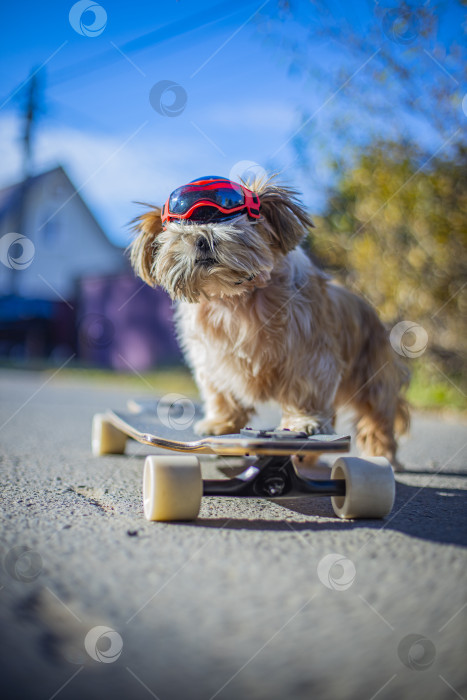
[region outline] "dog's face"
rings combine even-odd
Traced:
[[[172,298],[194,302],[198,301],[200,294],[207,297],[231,296],[243,293],[254,283],[265,284],[274,265],[274,254],[271,246],[260,230],[245,214],[228,222],[208,224],[184,223],[170,223],[165,231],[158,234],[154,242],[154,257],[152,273],[155,282],[166,289]]]
[[[246,214],[228,221],[214,223],[170,222],[163,231],[159,209],[154,207],[137,219],[135,227],[140,233],[131,246],[131,260],[136,273],[150,284],[162,286],[173,299],[180,299],[195,303],[201,296],[219,298],[236,296],[267,284],[277,259],[296,246],[306,231],[305,226],[312,226],[311,221],[296,200],[294,191],[264,183],[254,183],[251,188],[259,194],[261,202],[261,218],[251,222]]]

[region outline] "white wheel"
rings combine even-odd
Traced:
[[[175,457],[149,456],[145,459],[143,482],[143,497],[144,513],[147,520],[158,521],[195,520],[199,512],[203,490],[201,472],[199,461],[196,457],[190,456]]]
[[[95,456],[101,456],[107,454],[123,454],[126,446],[127,436],[110,423],[106,418],[104,414],[95,414],[93,418],[92,427],[92,454]]]
[[[335,514],[342,518],[383,518],[391,512],[395,496],[395,482],[392,467],[388,460],[383,457],[377,457],[366,459],[354,457],[344,457],[338,459],[333,466],[331,474],[331,479],[344,479],[346,488],[345,497],[331,497],[332,504]]]

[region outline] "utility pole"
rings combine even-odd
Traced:
[[[37,69],[31,73],[26,89],[26,98],[24,108],[24,127],[23,140],[24,144],[23,157],[23,176],[25,180],[31,175],[33,146],[33,132],[40,108],[40,102],[39,95],[40,89]]]
[[[23,137],[22,180],[19,187],[19,196],[17,220],[16,228],[17,232],[27,237],[30,232],[26,231],[26,225],[27,203],[30,179],[32,174],[33,154],[33,146],[34,130],[40,109],[40,100],[39,96],[40,88],[40,82],[38,78],[39,69],[35,69],[31,73],[24,90],[22,93],[25,99],[20,108],[23,114]],[[11,269],[11,293],[14,295],[20,295],[19,279],[18,270]]]

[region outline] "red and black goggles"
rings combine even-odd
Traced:
[[[162,208],[161,218],[164,225],[172,221],[189,221],[203,223],[225,221],[245,212],[250,219],[258,219],[260,215],[260,201],[258,195],[242,185],[225,178],[214,176],[206,176],[195,180],[173,191]]]

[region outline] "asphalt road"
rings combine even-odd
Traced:
[[[466,424],[457,419],[415,416],[412,434],[400,454],[409,469],[398,476],[395,510],[385,521],[341,521],[334,517],[329,499],[302,499],[282,505],[266,501],[205,498],[196,523],[149,523],[143,518],[140,492],[143,458],[151,449],[132,442],[127,456],[91,457],[90,426],[93,413],[109,407],[124,408],[130,392],[55,377],[46,383],[43,374],[0,372],[0,440],[2,447],[2,511],[0,617],[2,698],[50,699],[213,700],[299,700],[306,698],[360,700],[467,698],[466,647]],[[203,462],[204,475],[221,474],[213,460]]]

